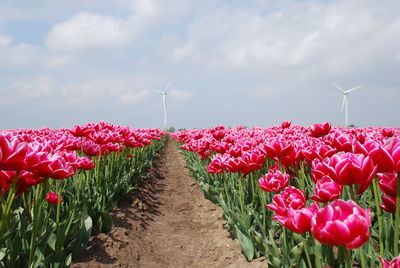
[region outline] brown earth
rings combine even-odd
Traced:
[[[210,201],[205,199],[197,181],[189,177],[183,158],[178,152],[172,141],[168,139],[165,150],[160,156],[151,170],[147,179],[139,185],[139,189],[133,192],[128,196],[127,200],[112,212],[115,227],[109,234],[100,234],[92,238],[88,246],[80,255],[78,259],[71,267],[192,267],[267,267],[266,263],[261,259],[248,263],[241,252],[241,248],[238,241],[232,239],[227,231],[223,229],[224,223],[221,209]]]

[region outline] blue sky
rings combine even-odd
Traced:
[[[213,0],[116,0],[56,1],[48,0],[0,1],[0,129],[15,128],[70,127],[77,123],[104,121],[136,127],[163,127],[162,98],[152,90],[164,88],[169,81],[173,81],[168,99],[168,125],[183,128],[211,127],[220,124],[228,126],[274,126],[285,120],[304,125],[327,121],[335,125],[344,125],[344,113],[340,110],[342,94],[332,84],[333,80],[346,89],[363,83],[362,88],[349,95],[349,122],[358,126],[400,126],[399,107],[400,90],[400,2],[395,0],[381,2],[373,0],[310,1],[278,0],[231,1]]]

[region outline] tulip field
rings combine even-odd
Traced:
[[[86,247],[92,233],[109,232],[112,226],[112,219],[109,213],[111,209],[133,189],[138,181],[146,175],[147,169],[155,156],[163,146],[165,132],[157,129],[137,129],[100,122],[88,124],[67,129],[52,130],[47,128],[38,130],[28,129],[0,130],[0,267],[68,267],[80,250]]]
[[[227,128],[220,126],[212,128],[178,131],[170,134],[185,160],[191,176],[198,181],[205,196],[222,208],[226,222],[225,227],[240,243],[243,253],[249,262],[263,256],[269,267],[386,267],[400,267],[399,247],[400,213],[400,185],[397,181],[400,173],[400,128],[351,128],[333,127],[328,123],[316,124],[306,128],[284,120],[280,126],[265,128]],[[109,212],[144,178],[155,157],[164,146],[167,133],[158,129],[137,129],[100,122],[59,129],[20,129],[0,130],[0,267],[68,267],[88,244],[90,237],[95,234],[110,232],[114,222]],[[168,139],[169,148],[175,148]]]
[[[399,248],[400,202],[400,184],[397,183],[400,170],[400,128],[349,128],[333,127],[328,123],[316,124],[309,127],[293,126],[285,120],[280,127],[260,128],[225,128],[221,126],[206,129],[184,130],[173,133],[172,137],[180,147],[192,176],[199,181],[205,196],[222,207],[227,222],[226,227],[240,242],[243,252],[248,260],[264,256],[270,267],[400,267]]]

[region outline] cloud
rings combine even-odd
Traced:
[[[105,48],[117,48],[122,47],[130,43],[132,39],[132,32],[130,31],[126,21],[111,16],[87,13],[80,13],[69,20],[65,22],[54,25],[52,29],[46,36],[45,41],[48,48],[53,51],[70,52],[79,52],[92,49]]]
[[[192,99],[194,95],[192,91],[184,90],[172,89],[169,95],[172,101],[177,104],[179,103],[183,103],[187,102]]]
[[[27,68],[32,66],[38,63],[41,57],[41,52],[39,48],[34,46],[30,44],[21,43],[16,45],[13,45],[11,36],[0,35],[0,54],[1,62],[0,69],[16,69]]]
[[[137,104],[142,102],[146,99],[150,92],[149,90],[142,90],[144,91],[134,92],[136,93],[131,92],[127,93],[124,94],[119,97],[118,102],[119,104],[126,105]]]

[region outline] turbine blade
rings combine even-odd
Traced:
[[[172,83],[172,81],[170,81],[164,89],[163,92],[167,92],[168,89]]]
[[[347,101],[347,97],[348,99],[347,95],[344,95],[341,107],[342,112],[344,109],[344,107]]]
[[[162,94],[163,92],[159,90],[151,90],[155,93],[158,94]]]
[[[344,93],[345,93],[345,90],[343,89],[334,82],[331,83],[337,88]]]
[[[359,88],[363,86],[362,85],[358,85],[358,86],[352,88],[346,91],[346,93],[350,93],[350,92],[354,91]]]

